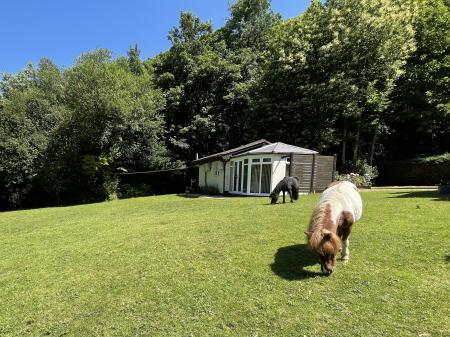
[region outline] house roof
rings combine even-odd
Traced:
[[[267,145],[271,144],[270,142],[264,139],[258,140],[241,146],[208,156],[203,157],[193,161],[193,164],[196,165],[216,160],[224,160],[241,153],[255,149]]]
[[[215,154],[204,157],[193,161],[193,164],[196,165],[216,160],[227,160],[232,157],[236,157],[241,155],[262,154],[276,153],[283,154],[295,153],[296,154],[316,154],[319,152],[287,144],[281,142],[271,143],[264,139],[262,139],[257,141],[231,149]]]
[[[283,154],[287,153],[304,154],[317,154],[318,152],[316,151],[287,144],[281,142],[277,142],[275,143],[269,144],[249,151],[243,154],[263,154],[274,153]]]

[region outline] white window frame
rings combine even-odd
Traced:
[[[242,157],[230,160],[228,169],[229,177],[228,182],[229,180],[228,192],[232,194],[252,195],[257,196],[265,196],[270,194],[270,190],[268,193],[261,193],[262,173],[263,165],[270,165],[270,180],[269,185],[271,189],[272,175],[273,177],[273,168],[274,158],[266,155],[260,156],[254,156]],[[257,164],[260,168],[259,175],[258,188],[258,192],[251,192],[252,167]],[[239,166],[239,162],[242,162],[242,177],[239,176],[239,172],[237,173],[238,175],[236,179],[240,182],[240,191],[235,190],[235,181],[234,177],[235,171]],[[244,170],[247,169],[247,173],[246,192],[244,192]],[[257,161],[259,158],[259,162],[254,162],[255,158]],[[248,160],[246,165],[245,160]]]

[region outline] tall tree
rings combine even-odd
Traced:
[[[63,84],[62,73],[50,60],[42,59],[37,68],[31,66],[15,75],[5,74],[1,82],[0,99],[0,190],[0,208],[20,206],[27,198],[37,177],[45,162],[45,152],[53,133],[67,114],[65,107],[61,104]]]
[[[136,75],[142,75],[144,71],[143,65],[141,60],[140,59],[140,51],[136,43],[132,48],[131,46],[128,52],[127,51],[128,59],[128,63],[130,71]]]
[[[204,23],[190,13],[182,12],[180,18],[180,25],[170,30],[169,37],[173,44],[169,51],[159,56],[151,62],[160,88],[164,91],[167,102],[164,112],[168,128],[167,133],[171,148],[178,155],[177,159],[189,161],[193,159],[196,153],[203,155],[222,149],[226,142],[228,127],[225,121],[223,112],[227,103],[225,98],[232,84],[237,80],[239,68],[225,58],[225,46],[212,32],[211,23]]]
[[[319,149],[332,147],[339,139],[342,146],[342,160],[346,160],[347,141],[351,140],[353,147],[353,158],[357,159],[363,141],[369,140],[380,124],[380,115],[387,107],[389,102],[388,98],[393,88],[395,80],[401,75],[404,64],[415,47],[412,23],[414,16],[414,6],[409,2],[402,3],[392,0],[351,0],[347,1],[331,0],[324,4],[317,0],[311,4],[306,12],[299,17],[280,24],[274,29],[263,75],[260,80],[261,86],[259,97],[254,106],[256,112],[265,115],[260,123],[272,125],[281,138],[291,124],[291,136],[284,135],[284,138],[296,139],[304,144],[309,144]]]
[[[281,18],[279,14],[273,12],[270,0],[238,0],[230,5],[230,16],[225,25],[221,30],[229,47],[234,50],[245,48],[249,48],[255,51],[264,49],[267,38],[268,32]]]
[[[66,79],[65,102],[72,113],[70,117],[60,129],[52,144],[51,156],[58,165],[53,165],[46,170],[45,181],[53,183],[48,186],[48,192],[56,198],[65,199],[73,195],[77,201],[100,200],[115,192],[112,173],[120,167],[127,170],[163,168],[170,164],[162,140],[164,123],[160,112],[164,106],[164,100],[161,93],[153,87],[151,76],[145,73],[138,74],[120,62],[112,61],[110,51],[101,49],[81,56],[74,65],[64,73]]]
[[[443,0],[424,0],[418,2],[419,6],[418,18],[415,22],[415,36],[417,43],[417,49],[407,62],[404,73],[400,78],[392,95],[393,107],[388,115],[386,131],[382,136],[385,149],[384,158],[409,158],[413,157],[438,154],[450,151],[450,12],[450,2]]]

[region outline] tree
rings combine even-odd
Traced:
[[[162,141],[164,122],[160,112],[164,106],[164,99],[159,91],[153,87],[151,75],[145,73],[137,74],[121,62],[112,60],[110,52],[106,50],[99,50],[82,55],[73,66],[64,73],[66,80],[65,101],[71,112],[70,117],[59,130],[58,135],[54,137],[50,153],[54,155],[52,162],[59,163],[47,168],[44,181],[51,184],[43,184],[55,199],[66,200],[72,195],[76,196],[76,201],[102,200],[115,192],[115,182],[112,174],[120,168],[130,171],[138,169],[154,169],[167,167],[170,162]]]
[[[264,49],[268,31],[281,19],[280,15],[271,11],[271,0],[239,0],[230,5],[230,11],[231,15],[224,26],[221,30],[229,48],[233,50],[245,48],[249,48],[255,51],[260,51]]]
[[[385,158],[411,158],[444,153],[450,151],[450,101],[449,97],[450,83],[450,6],[447,0],[426,0],[420,2],[417,20],[415,22],[415,38],[417,42],[417,49],[408,60],[405,68],[405,72],[399,79],[391,98],[393,105],[390,112],[387,116],[386,132],[383,136],[383,142],[386,149]]]
[[[135,44],[134,47],[130,47],[129,51],[127,52],[128,58],[128,63],[130,71],[136,75],[142,75],[144,71],[142,63],[140,59],[140,51],[138,48],[137,44]]]
[[[28,197],[35,181],[44,164],[45,158],[44,154],[53,133],[67,113],[66,109],[60,104],[63,82],[60,70],[50,61],[43,58],[36,69],[31,65],[14,76],[5,74],[1,82],[0,107],[0,187],[2,191],[0,198],[0,208],[20,206]]]
[[[155,73],[159,87],[164,91],[167,103],[164,112],[166,124],[168,128],[167,133],[168,144],[177,157],[175,158],[185,161],[194,160],[196,152],[205,155],[214,151],[220,150],[227,145],[228,131],[228,125],[224,116],[224,112],[227,102],[225,98],[228,94],[230,88],[239,76],[239,68],[231,63],[225,56],[226,52],[224,43],[218,40],[216,35],[211,32],[211,23],[204,23],[190,13],[183,12],[180,17],[180,26],[172,29],[169,33],[169,37],[173,44],[170,50],[154,59],[151,66]]]
[[[347,140],[351,140],[353,147],[353,160],[357,159],[363,142],[372,135],[377,133],[382,115],[389,104],[389,96],[394,86],[395,81],[402,73],[402,68],[410,54],[415,48],[412,23],[414,16],[414,6],[407,2],[402,3],[392,0],[358,1],[331,0],[323,3],[314,0],[307,11],[299,17],[277,25],[272,34],[270,45],[260,82],[261,86],[254,105],[256,113],[265,114],[260,123],[271,124],[281,138],[291,124],[292,135],[283,137],[314,146],[319,149],[331,149],[339,138],[342,145],[342,162],[346,161]]]

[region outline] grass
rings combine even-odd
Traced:
[[[382,191],[362,193],[366,211],[350,237],[351,261],[347,264],[338,263],[336,272],[330,277],[319,276],[319,264],[306,249],[303,233],[318,195],[303,196],[294,204],[270,206],[267,198],[227,198],[223,199],[189,198],[174,195],[131,199],[87,205],[0,213],[0,336],[329,336],[449,336],[450,326],[449,275],[450,203],[434,192],[420,191]]]

